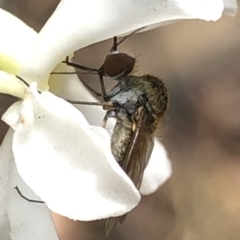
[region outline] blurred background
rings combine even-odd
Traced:
[[[141,203],[128,217],[124,224],[118,226],[109,240],[200,240],[240,240],[240,66],[240,13],[235,18],[225,16],[217,22],[207,22],[196,20],[190,20],[182,21],[147,32],[132,36],[118,49],[138,58],[138,74],[149,73],[159,76],[164,79],[170,94],[170,104],[166,120],[157,133],[163,141],[167,149],[173,165],[173,176],[158,192],[148,197],[144,197]],[[9,0],[0,2],[1,6],[20,18],[36,30],[39,31],[54,9],[59,1],[55,0]],[[103,239],[102,234],[103,222],[82,223],[73,221],[54,215],[60,240],[77,240],[84,239],[88,240]],[[80,50],[75,56],[75,61],[80,64],[97,68],[101,65],[112,44],[111,39]],[[2,114],[11,103],[17,99],[0,94],[0,109]],[[83,75],[81,79],[98,90],[98,82],[95,77]],[[1,141],[8,128],[1,122]]]

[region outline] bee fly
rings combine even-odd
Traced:
[[[110,54],[106,56],[104,63],[98,70],[82,66],[68,61],[63,61],[68,65],[79,69],[98,74],[101,86],[102,94],[104,101],[112,103],[111,107],[103,104],[103,109],[107,110],[104,120],[104,125],[106,125],[107,119],[110,117],[116,118],[116,122],[111,139],[111,150],[116,160],[122,168],[134,183],[137,189],[140,189],[144,171],[149,161],[152,151],[154,143],[153,139],[154,133],[159,123],[164,116],[168,105],[168,94],[167,89],[163,82],[158,78],[151,75],[135,76],[130,74],[134,67],[135,63],[135,59],[125,53],[121,53],[117,52],[117,47],[131,35],[137,31],[135,31],[124,38],[119,42],[117,42],[117,37],[114,37],[114,43]],[[110,218],[106,220],[104,230],[104,235],[108,236],[116,225],[123,222],[126,218],[126,214],[122,216]],[[103,77],[109,77],[119,82],[107,93],[104,84]],[[69,101],[73,104],[88,104],[83,102]]]

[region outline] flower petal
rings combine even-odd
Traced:
[[[142,1],[128,0],[114,1],[114,3],[110,0],[90,0],[86,1],[72,0],[62,0],[53,14],[40,32],[38,42],[35,50],[26,63],[26,71],[22,72],[23,75],[38,76],[39,80],[47,78],[49,74],[57,64],[63,60],[69,54],[79,49],[89,45],[133,30],[141,27],[171,20],[182,19],[192,19],[197,18],[207,20],[217,20],[221,17],[224,7],[223,0],[197,0],[193,1],[185,0],[171,0],[173,1],[160,0]]]
[[[18,74],[29,54],[32,50],[34,45],[37,38],[37,33],[18,18],[0,8],[0,22],[3,24],[0,24],[0,33],[1,37],[0,40],[0,69],[9,73]]]
[[[50,212],[47,206],[44,204],[31,203],[22,198],[21,197],[14,188],[17,185],[22,193],[30,199],[39,200],[39,199],[28,186],[24,183],[22,179],[19,175],[13,158],[12,157],[11,172],[9,179],[9,184],[8,188],[12,190],[9,201],[8,216],[11,228],[11,239],[16,240],[29,239],[40,240],[44,237],[46,239],[56,240],[58,239],[51,216]]]
[[[133,209],[140,202],[140,195],[130,179],[126,175],[119,166],[111,154],[110,147],[110,140],[109,136],[105,130],[101,128],[95,129],[90,126],[82,114],[70,104],[48,92],[38,93],[32,83],[31,88],[31,93],[22,101],[18,126],[14,126],[16,130],[13,139],[13,151],[16,164],[19,173],[23,179],[47,205],[52,211],[72,219],[87,221],[121,215]]]
[[[19,124],[19,118],[21,107],[22,102],[20,101],[18,102],[16,102],[9,107],[7,111],[3,114],[1,119],[9,125],[12,129],[16,131]]]
[[[23,98],[24,94],[24,92],[26,89],[26,85],[25,85],[20,81],[19,80],[15,75],[9,74],[5,72],[0,70],[0,93],[8,94],[14,96],[21,98]]]
[[[10,164],[12,159],[11,156],[11,151],[12,135],[13,134],[9,133],[5,136],[5,138],[0,148],[0,239],[3,239],[10,240],[10,227],[9,220],[7,214],[9,202],[9,198],[10,190],[8,187],[8,183],[10,172]]]
[[[22,98],[25,87],[14,75],[18,74],[25,68],[24,64],[29,58],[30,53],[32,52],[36,45],[37,37],[37,33],[18,18],[0,8],[0,22],[4,24],[0,24],[0,32],[1,36],[0,41],[0,69],[3,71],[0,71],[0,93],[4,93],[8,94]],[[41,81],[39,87],[42,89],[48,89],[47,78],[45,81]],[[24,79],[29,82],[34,81],[35,77],[33,76],[26,76],[25,74]]]
[[[143,181],[140,190],[141,194],[146,195],[152,194],[153,193],[158,190],[158,188],[166,182],[170,177],[172,173],[172,170],[171,163],[167,156],[167,153],[163,145],[155,138],[155,141],[153,151],[148,165],[144,172]]]
[[[11,129],[7,134],[1,147],[0,152],[0,175],[1,179],[0,184],[0,211],[1,209],[0,218],[0,239],[9,240],[17,240],[28,239],[41,240],[43,235],[47,239],[58,240],[56,233],[51,217],[50,213],[46,205],[42,204],[32,204],[21,198],[19,194],[13,189],[16,185],[29,197],[33,199],[37,199],[37,198],[30,189],[23,181],[19,175],[16,169],[15,163],[13,159],[12,150],[12,142],[13,132]]]

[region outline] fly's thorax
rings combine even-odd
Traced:
[[[164,115],[167,109],[168,105],[168,92],[166,87],[164,83],[158,78],[151,75],[145,75],[141,77],[144,83],[144,89],[146,96],[146,106],[150,113],[156,116],[156,118],[162,118]]]
[[[133,108],[136,104],[138,100],[138,95],[133,91],[124,91],[122,90],[110,99],[111,102],[115,102],[116,104],[121,106],[123,108],[127,110],[127,108]]]
[[[137,105],[139,103],[139,99],[143,98],[143,103],[151,114],[155,114],[159,117],[163,117],[166,111],[168,104],[168,92],[166,87],[164,83],[158,78],[154,76],[150,75],[136,76],[132,75],[128,75],[121,80],[121,91],[118,95],[118,102],[120,99],[126,103],[131,100],[133,104]]]

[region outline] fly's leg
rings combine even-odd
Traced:
[[[62,62],[65,63],[69,66],[74,67],[74,68],[89,72],[89,73],[93,73],[99,75],[100,82],[101,86],[102,94],[99,93],[93,89],[85,83],[82,84],[87,88],[87,89],[95,94],[99,97],[103,97],[104,99],[104,94],[106,95],[106,92],[103,82],[103,76],[100,76],[100,70],[99,70],[92,68],[86,67],[82,65],[77,64],[69,61],[69,57],[67,56],[65,61]],[[105,95],[105,98],[107,97]],[[103,100],[107,101],[105,99]]]
[[[114,36],[113,41],[113,45],[111,49],[110,48],[110,52],[114,52],[117,51],[117,48],[119,44],[117,42],[117,38],[118,37]]]
[[[99,79],[101,87],[102,94],[103,100],[107,102],[111,100],[111,98],[115,96],[115,95],[121,91],[121,86],[119,82],[107,93],[106,90],[104,83],[104,82],[103,78],[104,74],[102,74],[102,68],[100,68],[99,73]]]
[[[24,199],[29,202],[35,203],[39,203],[44,204],[45,202],[37,200],[33,200],[28,198],[23,195],[17,186],[15,188],[19,195]]]
[[[132,32],[128,35],[122,38],[118,43],[116,35],[113,39],[113,45],[111,49],[110,48],[110,52],[112,52],[117,51],[117,47],[130,37],[139,31],[140,31],[146,27],[142,27],[142,28],[137,29]]]
[[[101,86],[102,96],[104,100],[105,102],[106,100],[106,102],[110,100],[110,97],[107,95],[106,90],[104,83],[103,77],[104,75],[103,70],[101,67],[98,72],[100,85]]]
[[[120,107],[118,103],[116,102],[102,102],[104,103],[98,102],[89,102],[81,101],[67,100],[68,102],[72,104],[87,105],[98,106],[102,106],[104,110],[107,110],[106,114],[103,120],[102,127],[106,128],[106,124],[109,117],[117,118],[117,108],[119,108]]]
[[[106,115],[105,115],[102,123],[102,127],[105,128],[106,128],[106,123],[107,125],[108,118],[117,118],[117,115],[115,107],[114,109],[110,110],[107,111]]]
[[[83,105],[99,106],[102,106],[104,110],[112,109],[118,106],[117,103],[111,102],[90,102],[84,101],[68,100],[69,99],[65,100],[72,104]]]
[[[108,96],[106,92],[106,88],[105,87],[103,78],[104,74],[104,73],[101,67],[98,71],[98,69],[95,69],[87,67],[74,63],[73,63],[69,61],[69,57],[66,57],[66,60],[62,62],[65,63],[69,66],[76,67],[74,68],[80,69],[86,71],[90,73],[93,73],[98,74],[101,88],[102,94],[99,93],[94,90],[88,86],[89,85],[84,84],[88,89],[89,90],[93,92],[98,96],[102,96],[104,100],[105,101],[109,101],[110,98]]]
[[[98,71],[100,70],[92,68],[83,66],[84,65],[80,65],[69,61],[69,57],[67,56],[65,61],[62,62],[65,63],[69,66],[74,67],[78,69],[86,71],[90,73],[93,73],[98,74]]]

